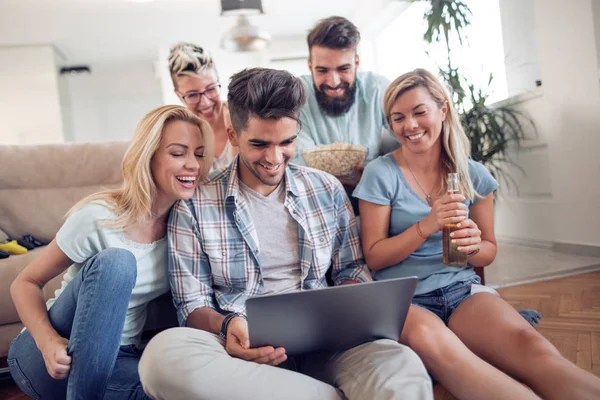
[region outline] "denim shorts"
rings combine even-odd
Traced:
[[[460,305],[460,303],[472,294],[472,286],[475,285],[482,287],[480,284],[481,281],[478,275],[465,281],[456,282],[442,288],[420,295],[415,295],[412,301],[412,304],[422,307],[432,312],[442,319],[446,325],[455,309]],[[493,291],[493,289],[488,290]]]

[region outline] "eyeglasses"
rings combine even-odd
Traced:
[[[221,84],[216,85],[208,88],[202,92],[195,92],[184,95],[182,95],[182,98],[185,103],[189,105],[197,104],[201,101],[201,97],[204,95],[209,99],[214,99],[219,96],[220,92]]]

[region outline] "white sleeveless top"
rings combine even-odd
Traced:
[[[222,152],[218,157],[214,157],[211,172],[220,169],[224,168],[229,166],[234,157],[233,152],[233,148],[228,140]]]

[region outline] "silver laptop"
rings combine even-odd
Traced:
[[[287,355],[295,355],[323,350],[333,351],[346,350],[366,342],[384,338],[398,341],[413,296],[417,281],[416,277],[401,278],[282,294],[253,297],[246,301],[246,307],[251,347],[255,348],[264,346],[285,347]]]

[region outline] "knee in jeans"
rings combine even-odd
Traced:
[[[123,282],[129,282],[133,288],[137,277],[137,262],[135,257],[129,250],[118,248],[110,248],[104,250],[97,254],[93,264],[101,265],[101,269],[106,275],[117,279]]]

